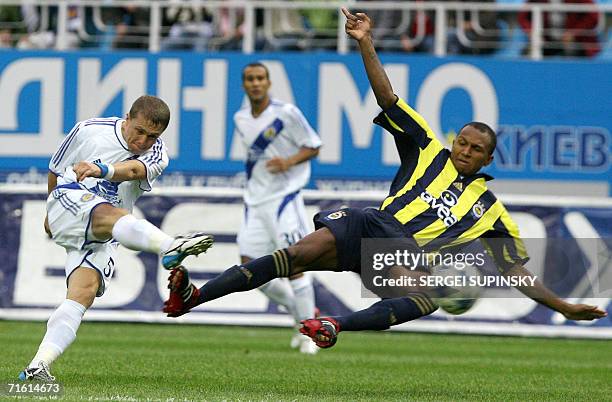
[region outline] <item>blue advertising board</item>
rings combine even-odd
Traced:
[[[608,201],[592,206],[555,203],[554,199],[543,203],[507,202],[506,206],[519,226],[531,259],[526,266],[539,279],[559,296],[571,301],[597,305],[612,315],[612,243],[612,203]],[[52,311],[65,297],[65,250],[48,238],[42,228],[46,205],[43,191],[33,193],[3,191],[0,195],[0,208],[8,213],[0,215],[0,230],[4,235],[0,248],[0,319],[47,320]],[[239,252],[235,239],[243,214],[243,204],[240,190],[219,192],[212,189],[191,189],[190,195],[169,190],[147,195],[137,200],[135,216],[144,217],[168,233],[180,233],[204,228],[215,237],[215,245],[204,255],[184,260],[192,279],[199,285],[239,262]],[[594,321],[574,322],[524,296],[514,289],[506,287],[500,295],[481,297],[467,313],[457,316],[448,314],[440,309],[430,316],[395,327],[400,330],[520,335],[612,338],[612,321],[607,318]],[[86,318],[93,320],[177,323],[160,312],[167,295],[167,272],[161,267],[158,256],[150,253],[136,252],[119,247],[113,277],[106,292],[87,313]],[[229,295],[201,306],[181,318],[177,322],[253,325],[292,326],[292,319],[258,290]],[[351,272],[309,272],[314,280],[317,305],[324,315],[341,315],[367,307],[378,300],[363,293],[359,276]],[[320,210],[333,210],[343,205],[362,207],[377,205],[381,198],[356,198],[346,194],[327,196],[318,190],[304,194],[309,216]],[[595,254],[590,248],[595,242],[600,245]]]
[[[256,56],[233,53],[198,54],[186,53],[161,53],[29,52],[3,51],[0,60],[0,171],[4,173],[35,168],[44,173],[51,154],[77,121],[96,116],[123,116],[135,98],[144,93],[161,96],[172,108],[172,123],[164,135],[172,158],[168,172],[202,175],[231,176],[243,171],[243,152],[233,134],[233,115],[245,102],[241,84],[241,70],[249,62],[262,59],[270,68],[273,96],[297,104],[325,143],[313,169],[313,185],[325,179],[389,181],[394,175],[398,162],[391,138],[371,123],[379,111],[358,55],[277,53]],[[612,82],[609,78],[610,64],[602,61],[509,61],[481,58],[438,58],[389,54],[381,56],[396,92],[424,116],[438,136],[447,142],[467,121],[478,120],[488,123],[498,130],[499,143],[494,162],[487,171],[498,179],[600,183],[608,196],[611,188]]]

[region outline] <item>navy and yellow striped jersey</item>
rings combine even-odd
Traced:
[[[527,261],[528,257],[523,243],[519,236],[518,228],[501,202],[487,188],[486,181],[493,179],[488,175],[480,173],[467,177],[460,176],[450,159],[451,152],[438,140],[424,119],[403,100],[399,98],[395,105],[377,116],[374,122],[393,134],[400,157],[401,165],[392,183],[389,195],[383,202],[380,209],[394,216],[423,249],[430,251],[466,244],[480,238],[500,269],[504,270]]]

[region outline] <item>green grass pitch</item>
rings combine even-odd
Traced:
[[[337,345],[314,356],[304,356],[289,348],[290,329],[229,327],[184,325],[160,325],[86,322],[80,327],[78,339],[53,366],[52,372],[63,385],[65,400],[203,400],[328,400],[349,401],[396,400],[439,401],[480,400],[521,401],[532,400],[603,401],[612,399],[612,343],[607,341],[548,339],[396,333],[342,333]],[[45,323],[0,321],[0,344],[2,348],[0,375],[3,384],[14,381],[18,373],[33,355],[44,333]]]

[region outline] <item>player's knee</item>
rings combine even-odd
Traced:
[[[300,241],[298,241],[298,242],[288,247],[287,250],[290,259],[293,266],[294,265],[304,260],[304,248]]]
[[[331,233],[327,228],[322,228],[310,234],[288,248],[288,251],[291,261],[292,268],[290,274],[294,275],[309,269],[335,268],[335,239]]]
[[[287,249],[290,260],[290,276],[294,276],[299,275],[312,263],[313,259],[313,253],[311,247],[307,244],[302,243],[302,241],[300,241],[295,244],[291,246]]]
[[[74,286],[68,293],[67,298],[71,300],[75,301],[88,308],[92,305],[98,291],[99,287],[99,282],[91,282],[84,284],[79,284],[78,286]]]
[[[89,308],[95,299],[101,283],[100,274],[95,270],[90,268],[82,267],[76,269],[69,278],[67,296],[68,299],[78,302],[87,308]]]

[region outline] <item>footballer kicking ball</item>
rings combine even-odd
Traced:
[[[431,275],[437,277],[439,282],[443,287],[442,292],[446,294],[444,297],[434,298],[434,300],[442,310],[453,315],[459,315],[464,313],[471,309],[483,291],[480,287],[473,285],[476,281],[469,279],[480,275],[478,269],[471,265],[466,265],[460,268],[447,265],[441,265],[431,269]]]

